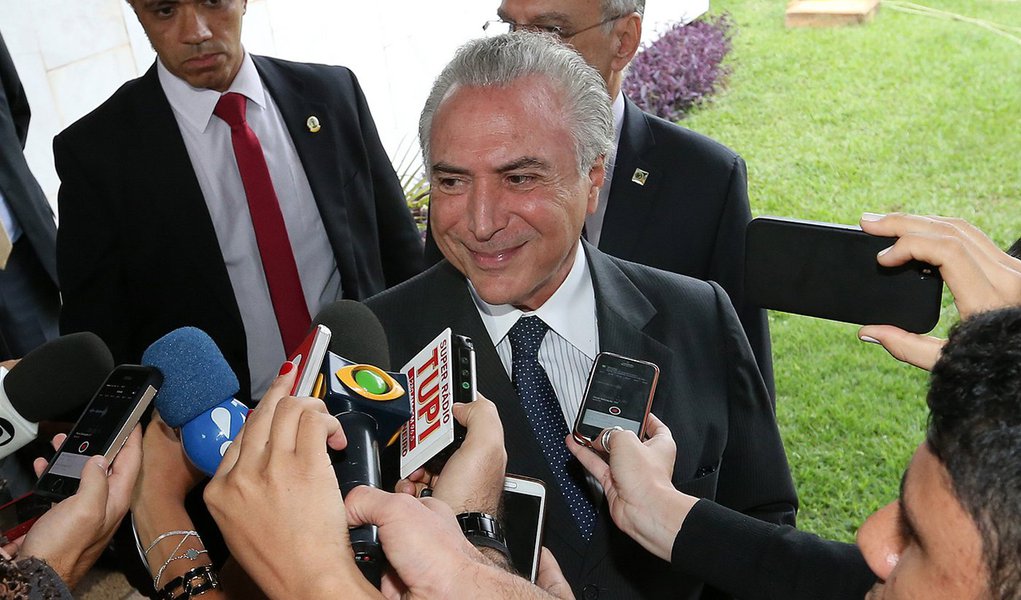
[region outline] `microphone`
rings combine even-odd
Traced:
[[[347,447],[341,451],[329,450],[342,495],[359,485],[381,488],[379,442],[388,445],[411,415],[406,378],[398,373],[389,373],[389,351],[384,330],[375,314],[360,302],[342,300],[324,308],[314,319],[314,325],[324,325],[334,333],[320,374],[326,385],[317,386],[329,410],[341,423],[348,441]],[[350,529],[350,537],[356,561],[364,577],[379,588],[384,559],[375,524]]]
[[[214,341],[202,330],[192,327],[183,327],[170,332],[150,345],[143,354],[142,364],[160,369],[164,379],[154,401],[161,418],[172,428],[180,428],[180,437],[185,454],[195,467],[210,476],[215,472],[226,450],[242,428],[249,411],[248,407],[234,398],[239,390],[239,381]]]
[[[114,366],[114,360],[105,343],[92,332],[80,332],[59,337],[47,342],[30,352],[9,370],[0,366],[0,458],[8,457],[38,436],[38,422],[62,419],[88,404]]]

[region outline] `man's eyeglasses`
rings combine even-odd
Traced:
[[[610,23],[626,16],[626,14],[611,17],[589,26],[574,31],[566,30],[560,25],[522,24],[501,20],[489,20],[483,26],[483,31],[489,35],[499,35],[519,31],[527,31],[537,33],[547,33],[552,34],[564,40],[568,40],[584,32]]]

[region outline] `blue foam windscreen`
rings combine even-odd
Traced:
[[[164,377],[163,383],[154,400],[156,407],[164,421],[171,427],[179,427],[220,403],[235,396],[239,390],[239,382],[214,341],[202,330],[192,327],[184,327],[172,331],[153,343],[143,354],[142,364],[160,369]]]

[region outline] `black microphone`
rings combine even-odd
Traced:
[[[8,456],[36,438],[39,422],[55,420],[75,420],[74,413],[88,404],[114,367],[114,360],[105,343],[92,332],[80,332],[59,337],[43,344],[26,355],[10,371],[0,366],[0,459]]]
[[[326,307],[315,317],[313,325],[326,325],[333,333],[321,372],[325,382],[322,395],[329,411],[337,417],[343,427],[348,443],[343,451],[329,450],[342,495],[361,484],[381,489],[379,443],[388,444],[411,415],[406,379],[401,375],[385,372],[389,367],[389,350],[384,330],[374,313],[361,303],[349,300],[342,300]],[[351,529],[350,536],[355,559],[363,575],[378,588],[380,583],[384,558],[375,524]]]

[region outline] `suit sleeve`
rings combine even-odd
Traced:
[[[406,280],[419,273],[423,267],[423,247],[422,240],[412,217],[399,181],[379,138],[378,133],[363,93],[353,73],[352,78],[362,136],[369,159],[373,188],[376,194],[375,203],[382,263],[387,287],[391,287]]]
[[[700,500],[687,516],[674,542],[671,564],[673,570],[702,580],[714,588],[745,600],[861,600],[876,580],[856,545],[829,541],[787,526],[763,522],[706,500]]]
[[[794,526],[797,507],[797,498],[777,424],[772,402],[760,375],[743,329],[724,290],[713,282],[724,347],[724,355],[727,361],[728,409],[727,441],[721,461],[716,500],[720,504],[767,522]]]
[[[771,399],[775,400],[775,392],[769,331],[766,310],[747,305],[744,293],[745,231],[751,219],[747,186],[747,171],[745,163],[741,157],[735,155],[731,169],[723,211],[718,222],[712,259],[709,263],[712,269],[707,278],[719,283],[726,289],[743,326]]]
[[[23,151],[26,143],[31,112],[29,103],[15,65],[4,40],[0,34],[0,79],[20,145]]]
[[[91,171],[73,149],[74,144],[58,135],[54,140],[55,167],[61,182],[58,194],[59,225],[57,237],[57,268],[63,303],[60,320],[61,334],[90,330],[103,339],[118,362],[136,362],[139,357],[130,356],[130,308],[120,276],[119,246],[115,230],[117,211],[110,203],[111,194],[86,175]]]

